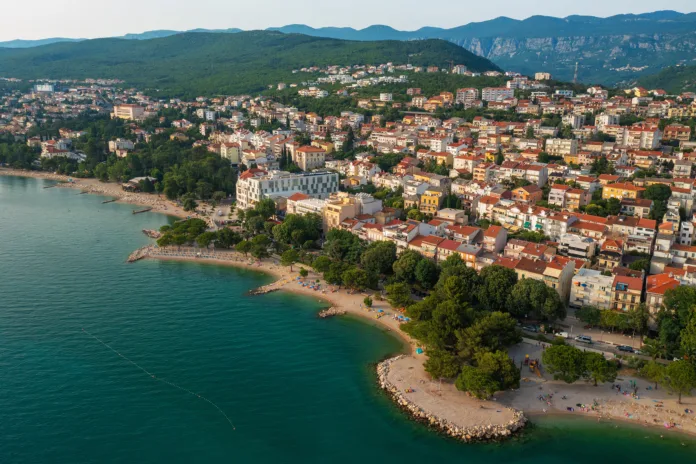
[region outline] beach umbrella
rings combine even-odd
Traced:
[[[422,354],[423,352],[422,348],[417,348],[416,351],[417,354]]]

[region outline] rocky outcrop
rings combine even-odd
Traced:
[[[150,245],[139,248],[130,254],[127,260],[128,263],[136,262],[149,256],[153,249],[154,248]]]
[[[402,355],[385,360],[377,365],[378,383],[389,394],[399,407],[409,414],[412,418],[449,436],[465,442],[488,441],[494,441],[507,438],[524,428],[527,420],[522,412],[512,409],[514,418],[504,425],[482,425],[467,427],[462,427],[451,423],[423,409],[408,398],[388,380],[390,365],[405,355]]]
[[[143,229],[142,231],[144,234],[150,238],[157,239],[159,239],[162,235],[159,231],[148,229]]]
[[[326,318],[343,315],[346,314],[346,311],[335,307],[330,307],[330,308],[323,310],[318,313],[318,317],[321,318]]]

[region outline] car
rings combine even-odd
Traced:
[[[576,337],[575,336],[575,341],[583,343],[592,344],[592,339],[590,336],[580,335]]]
[[[539,330],[534,326],[525,326],[524,325],[523,330],[536,333]]]
[[[568,333],[566,332],[560,332],[554,335],[557,337],[560,337],[566,339],[570,337]]]
[[[617,350],[624,352],[633,353],[634,353],[635,350],[630,346],[624,345],[619,345],[621,346],[617,346]]]

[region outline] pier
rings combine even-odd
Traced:
[[[113,199],[102,201],[102,204],[106,204],[115,202],[119,200],[120,199],[117,198]]]
[[[150,207],[140,210],[134,210],[133,209],[132,214],[139,214],[148,212],[152,210],[153,208],[154,207]]]

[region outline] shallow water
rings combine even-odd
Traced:
[[[375,385],[374,362],[400,349],[399,341],[373,326],[352,318],[317,319],[315,313],[323,305],[313,298],[281,293],[248,298],[245,291],[270,281],[269,277],[249,271],[192,263],[145,261],[130,265],[124,262],[130,251],[148,242],[141,229],[158,227],[171,219],[154,214],[131,215],[132,205],[101,204],[103,198],[66,189],[42,189],[45,181],[0,176],[0,463],[247,462],[432,462],[438,460],[472,463],[506,462],[523,463],[654,462],[667,457],[693,462],[696,444],[680,445],[683,438],[671,433],[662,441],[656,431],[564,419],[542,420],[521,438],[497,445],[465,445],[442,437],[407,419]],[[211,403],[152,378],[81,331],[83,327],[148,371],[212,401],[223,410],[235,426],[235,430]]]

